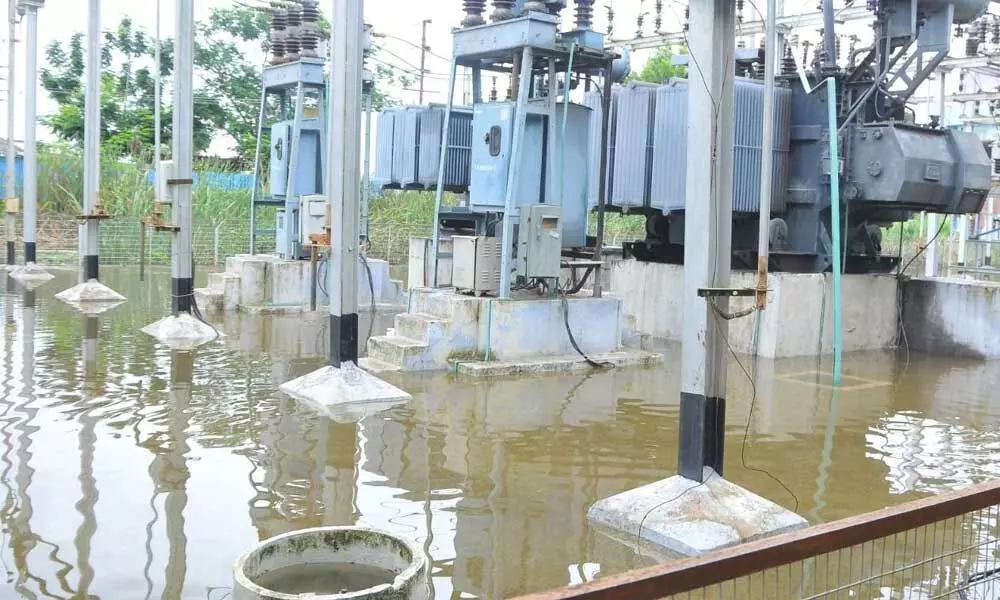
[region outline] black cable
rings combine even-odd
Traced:
[[[367,336],[365,342],[365,348],[372,335],[376,314],[376,306],[372,273],[367,260],[363,253],[359,253],[362,262],[367,273],[370,293],[371,307],[371,313],[369,321],[369,326]]]
[[[589,365],[594,368],[601,369],[611,369],[615,367],[614,363],[606,362],[597,362],[590,358],[579,346],[571,330],[569,319],[569,306],[568,299],[563,289],[557,283],[556,291],[560,298],[562,307],[565,328],[571,344],[574,349],[584,360]]]
[[[918,251],[915,255],[900,271],[897,277],[902,277],[902,276],[910,265],[918,259],[921,255],[940,235],[942,233],[947,222],[947,219],[942,219],[941,224],[934,236],[921,248]],[[902,225],[901,227],[901,231],[900,235],[902,235]]]
[[[646,512],[640,522],[636,536],[636,552],[639,553],[639,549],[641,542],[641,532],[647,518],[655,511],[666,505],[678,500],[687,494],[695,490],[708,484],[713,477],[718,477],[718,473],[713,473],[703,481],[687,489],[674,497],[657,504]]]

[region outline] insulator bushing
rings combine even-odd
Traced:
[[[978,22],[978,30],[979,40],[981,44],[986,44],[989,28],[989,23],[985,17]]]
[[[315,24],[319,22],[320,17],[320,13],[317,0],[303,0],[301,12],[301,20],[303,24]]]
[[[300,50],[300,57],[307,57],[314,58],[318,57],[317,51],[319,44],[319,31],[315,26],[309,27],[304,26],[300,28],[299,40]]]
[[[283,10],[278,10],[273,14],[272,21],[272,29],[279,31],[284,31],[288,26],[288,15],[287,11]]]
[[[970,36],[966,38],[966,46],[965,51],[967,57],[972,57],[978,55],[979,40],[974,37]]]
[[[462,27],[470,27],[482,25],[486,22],[483,17],[486,7],[486,0],[463,0],[463,7],[465,16],[461,23]]]
[[[576,0],[575,7],[575,16],[576,28],[579,30],[591,30],[593,26],[593,0]]]
[[[613,35],[614,31],[615,11],[609,4],[607,7],[608,25],[607,34],[609,37]]]
[[[783,75],[792,75],[796,73],[797,69],[796,63],[790,47],[786,47],[784,55],[781,64],[781,71]]]
[[[285,62],[285,30],[281,30],[279,31],[274,31],[270,39],[271,43],[272,61],[273,64],[280,64]]]
[[[548,7],[544,1],[533,0],[524,3],[523,8],[523,13],[532,12],[541,12],[543,13],[548,12]]]
[[[298,27],[302,21],[302,15],[301,10],[298,6],[294,6],[289,8],[287,12],[288,24],[288,28],[290,29]]]
[[[842,41],[838,35],[835,42],[835,62],[839,63],[841,57]]]
[[[284,40],[285,44],[285,54],[287,59],[293,61],[298,59],[300,55],[300,36],[299,27],[290,28],[286,31],[286,35]]]
[[[992,24],[992,38],[991,40],[994,45],[1000,44],[1000,20],[995,20]]]
[[[516,3],[515,0],[493,0],[493,6],[494,10],[491,16],[492,21],[496,22],[510,19],[516,17],[515,7]]]

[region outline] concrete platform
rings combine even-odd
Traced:
[[[903,282],[903,324],[906,340],[910,349],[943,355],[987,359],[1000,359],[1000,284],[987,282],[953,279],[927,278],[915,278]]]
[[[90,315],[97,315],[117,306],[126,301],[125,297],[96,280],[89,280],[66,290],[55,295],[56,298],[76,308],[81,312]]]
[[[590,370],[595,368],[579,355],[515,362],[454,361],[455,374],[473,377],[491,377],[510,376],[523,374],[564,373]],[[590,359],[599,364],[606,364],[611,368],[620,368],[638,366],[651,366],[661,363],[664,358],[662,354],[637,350],[623,350],[618,352],[590,355]]]
[[[579,370],[587,365],[573,346],[567,333],[562,300],[542,297],[532,292],[504,300],[459,294],[451,290],[411,289],[407,313],[397,315],[390,335],[373,337],[369,342],[367,367],[379,372],[395,370],[408,371],[458,370],[470,375],[485,375]],[[567,300],[569,326],[578,345],[586,355],[607,356],[615,366],[629,364],[647,364],[662,360],[661,355],[626,351],[622,343],[621,302],[618,298],[595,298],[588,296],[574,296]]]
[[[9,276],[14,279],[23,282],[45,283],[55,277],[46,270],[34,263],[30,263],[22,266],[12,268],[8,272]]]
[[[292,314],[309,309],[313,284],[311,263],[307,261],[286,261],[270,255],[237,255],[226,259],[226,271],[209,275],[207,288],[195,289],[196,301],[204,311],[254,311],[266,314]],[[371,306],[373,289],[376,306],[400,306],[405,300],[402,283],[390,279],[388,262],[368,258],[368,270],[359,259],[358,285],[359,305]],[[316,291],[317,306],[327,305],[328,298],[324,290],[329,289],[324,272],[325,266],[320,266],[318,274],[320,281]],[[371,269],[371,286],[367,275]]]
[[[759,355],[766,358],[786,358],[831,353],[833,348],[832,322],[833,299],[831,274],[771,273],[768,279],[769,295],[767,308],[761,315]],[[630,259],[615,261],[609,268],[610,293],[623,301],[623,327],[628,338],[647,336],[660,340],[680,341],[682,336],[684,279],[682,266],[641,262]],[[898,281],[894,275],[846,275],[843,279],[843,338],[845,351],[873,350],[896,347],[898,332]],[[752,353],[756,329],[754,317],[730,321],[729,339],[737,353]],[[745,271],[732,273],[731,287],[756,287],[756,274]],[[751,306],[754,299],[732,299],[730,307],[733,312]],[[825,314],[821,313],[825,296]]]
[[[344,415],[367,415],[374,411],[378,412],[394,405],[412,399],[411,395],[352,364],[348,363],[340,368],[327,366],[281,385],[279,389],[286,394],[309,405],[321,414],[333,418],[344,418]]]
[[[659,558],[672,555],[694,556],[807,527],[806,519],[728,481],[706,468],[707,479],[702,485],[677,475],[597,502],[588,510],[588,519],[603,532],[629,546]]]
[[[142,331],[174,350],[192,350],[204,344],[224,336],[224,334],[213,327],[199,320],[190,314],[185,313],[178,316],[172,315],[158,321],[142,329]]]

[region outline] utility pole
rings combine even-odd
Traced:
[[[193,41],[194,17],[193,0],[176,0],[176,47],[174,55],[174,95],[172,153],[175,179],[169,181],[173,203],[172,214],[174,228],[172,255],[172,310],[175,316],[185,313],[190,315],[194,290],[193,282],[192,189],[193,181],[193,122],[194,118],[193,73],[194,46]]]
[[[10,274],[12,278],[24,281],[45,282],[53,276],[37,265],[37,254],[36,239],[38,198],[37,189],[38,172],[36,126],[37,116],[37,65],[38,43],[38,9],[44,6],[44,0],[19,0],[18,12],[26,12],[25,77],[25,122],[23,176],[23,216],[24,266],[13,270]]]
[[[687,185],[685,239],[700,241],[685,246],[684,283],[684,307],[679,474],[690,480],[704,483],[709,469],[722,476],[725,432],[728,322],[716,313],[729,311],[727,295],[711,296],[711,290],[728,289],[730,277],[734,143],[733,125],[735,73],[731,66],[735,44],[735,3],[730,0],[705,0],[690,3],[690,51],[695,64],[702,65],[702,77],[692,79],[689,89],[688,131],[703,131],[706,135],[689,136],[687,152]]]
[[[155,5],[156,14],[155,25],[155,43],[154,58],[155,62],[154,87],[154,146],[155,152],[154,159],[155,179],[156,183],[155,192],[155,200],[157,204],[162,203],[161,192],[161,179],[162,175],[161,168],[161,135],[162,126],[161,107],[162,103],[161,62],[161,0],[156,0]]]
[[[423,105],[424,99],[426,64],[426,55],[428,50],[427,39],[427,25],[433,22],[429,19],[425,19],[422,23],[421,57],[420,62],[419,100],[419,104]]]
[[[6,211],[5,219],[6,233],[6,262],[9,267],[14,267],[16,263],[16,215],[19,211],[19,202],[16,195],[15,176],[16,152],[14,128],[15,124],[15,54],[17,15],[16,0],[8,0],[8,63],[7,76],[8,80],[7,101],[7,128],[6,171],[5,175]]]
[[[927,235],[928,242],[926,248],[924,271],[924,277],[937,277],[938,249],[938,242],[935,237],[939,230],[941,216],[935,213],[928,213],[927,220]],[[939,123],[941,128],[946,128],[946,84],[947,80],[945,71],[939,69],[937,108],[940,116]]]

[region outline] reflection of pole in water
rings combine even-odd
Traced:
[[[79,416],[81,427],[79,435],[80,466],[79,479],[81,491],[81,499],[75,506],[83,519],[74,539],[78,559],[79,575],[78,594],[86,599],[95,574],[90,560],[92,542],[97,527],[95,509],[99,496],[94,471],[94,457],[97,437],[95,431],[99,418],[92,416],[93,407],[89,405],[93,397],[100,394],[100,384],[96,379],[98,375],[98,366],[97,353],[100,324],[98,317],[88,316],[84,318],[84,333],[82,343],[82,357],[85,393],[83,403],[86,408]]]
[[[171,354],[171,370],[168,419],[170,446],[168,451],[156,459],[163,459],[158,470],[151,469],[158,490],[166,490],[164,509],[166,520],[166,535],[169,547],[169,552],[165,575],[164,599],[181,599],[186,573],[186,536],[184,530],[185,521],[183,513],[187,503],[186,485],[190,477],[186,459],[189,448],[187,436],[195,353],[175,351]]]
[[[9,493],[0,515],[11,533],[11,544],[17,576],[14,588],[24,597],[34,597],[34,593],[25,586],[28,581],[33,582],[42,595],[52,598],[58,597],[48,593],[46,580],[30,573],[27,558],[39,543],[52,548],[48,555],[57,565],[56,576],[62,590],[67,594],[73,594],[65,576],[73,569],[72,565],[58,558],[59,547],[42,539],[31,530],[33,507],[28,491],[35,471],[31,466],[32,452],[32,435],[40,429],[31,424],[39,410],[33,407],[34,333],[36,318],[34,292],[27,291],[23,298],[22,329],[20,337],[22,345],[21,358],[21,402],[12,407],[7,403],[5,412],[12,409],[24,416],[16,419],[4,419],[0,428],[4,441],[4,452],[0,458],[3,464],[2,478],[5,483],[9,480],[9,474],[16,464],[14,480],[16,491],[16,502]],[[12,399],[13,366],[12,335],[6,335],[5,354],[7,358],[6,391],[3,398]],[[11,441],[7,426],[12,420],[17,434],[16,447]],[[7,318],[13,323],[9,294],[6,298]],[[10,453],[13,448],[15,453],[13,462]]]

